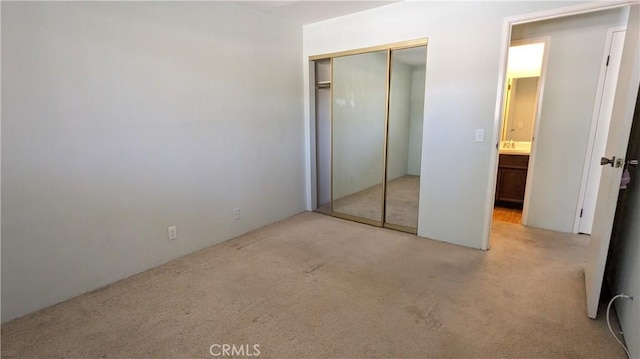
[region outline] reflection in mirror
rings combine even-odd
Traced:
[[[379,51],[362,54],[333,58],[332,102],[332,213],[353,216],[382,224],[382,187],[384,156],[385,110],[387,91],[387,51]]]
[[[423,125],[426,58],[426,46],[391,51],[391,71],[387,155],[387,175],[385,223],[415,229],[418,222],[418,208]]]
[[[536,111],[539,77],[527,77],[525,78],[510,78],[508,83],[507,96],[505,110],[505,120],[503,128],[502,141],[501,149],[521,149],[528,154],[530,151],[530,144],[532,140]]]
[[[540,79],[545,48],[545,42],[535,42],[520,45],[512,44],[509,49],[507,69],[507,84],[505,92],[504,118],[500,148],[500,153],[507,154],[519,154],[526,155],[530,154],[540,86]]]

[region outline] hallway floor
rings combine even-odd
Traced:
[[[154,358],[212,357],[208,350],[214,344],[259,345],[261,356],[269,358],[354,358],[377,357],[422,358],[519,358],[625,358],[625,354],[609,334],[602,309],[597,321],[586,318],[583,264],[587,242],[585,237],[534,229],[503,222],[494,222],[491,251],[484,252],[314,213],[303,213],[226,242],[186,256],[117,283],[2,325],[2,358],[109,358],[113,357]]]
[[[495,206],[493,210],[493,221],[499,221],[517,224],[522,224],[522,209]]]

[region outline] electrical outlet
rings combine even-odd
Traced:
[[[240,210],[239,208],[235,208],[234,210],[233,208],[233,217],[234,221],[236,221],[240,219]]]
[[[355,177],[353,174],[350,178],[350,181],[353,185],[355,182]]]
[[[482,129],[476,129],[475,132],[475,141],[478,142],[484,142],[484,130]]]
[[[171,226],[167,228],[169,240],[173,240],[177,239],[177,227],[175,226]]]

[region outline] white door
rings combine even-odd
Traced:
[[[605,153],[607,138],[613,107],[625,35],[625,30],[611,32],[610,42],[607,43],[608,49],[606,58],[603,69],[604,75],[604,81],[602,87],[602,93],[596,110],[598,114],[595,126],[596,128],[590,155],[589,156],[587,177],[584,197],[579,216],[579,225],[578,232],[587,234],[591,233],[592,226],[595,209],[596,198],[602,169],[600,165],[600,157]]]
[[[603,166],[595,208],[595,212],[585,268],[587,310],[589,318],[596,318],[605,267],[623,169],[622,163],[626,154],[632,120],[640,84],[640,14],[639,5],[631,5],[625,42],[621,61],[618,84],[616,90],[608,138],[603,156],[611,159],[615,156],[613,166],[607,165]]]

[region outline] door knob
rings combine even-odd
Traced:
[[[601,157],[600,164],[604,166],[605,165],[610,164],[612,168],[613,167],[615,166],[617,168],[622,167],[624,162],[622,158],[615,159],[617,158],[614,156],[613,155],[611,159],[609,159],[605,157]]]
[[[603,166],[609,164],[610,164],[613,168],[616,157],[614,156],[610,159],[609,159],[605,157],[601,157],[600,164]]]

